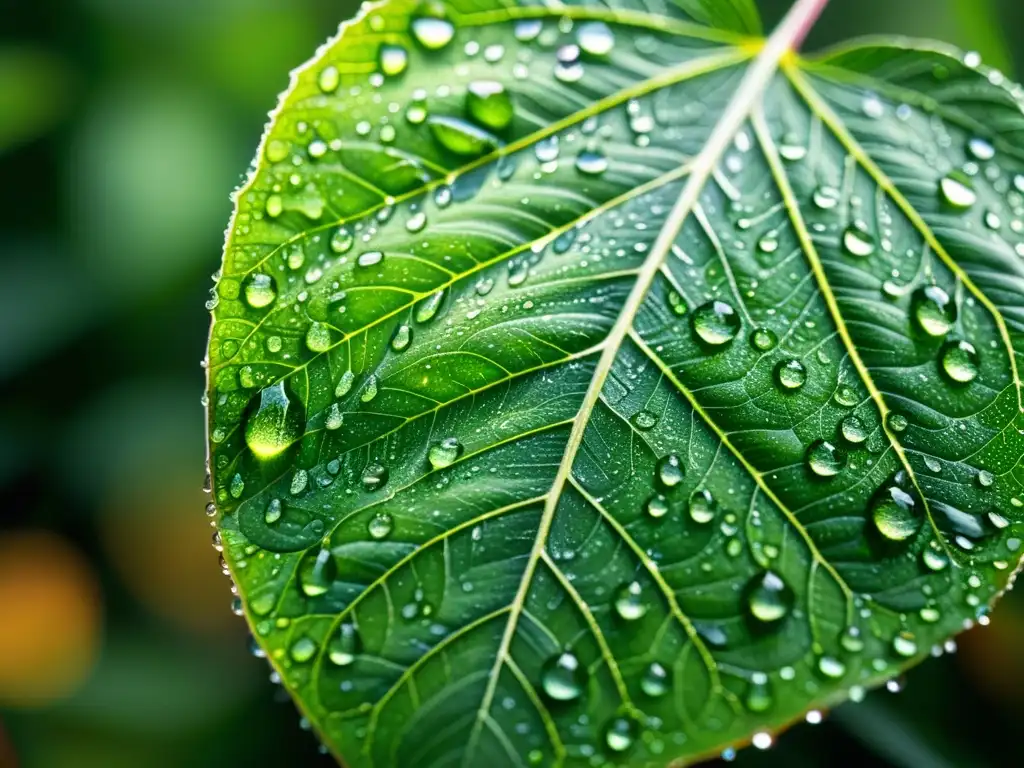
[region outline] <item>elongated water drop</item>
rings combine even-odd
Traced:
[[[370,519],[367,526],[367,530],[372,539],[379,540],[383,539],[390,535],[393,529],[394,525],[392,516],[385,512],[379,512]]]
[[[511,99],[503,85],[499,82],[491,80],[472,81],[467,88],[466,107],[469,114],[476,122],[492,130],[499,131],[507,127],[513,119],[514,111]]]
[[[500,143],[495,136],[490,133],[463,119],[444,115],[436,115],[427,118],[427,122],[435,139],[448,150],[456,154],[464,156],[479,156]]]
[[[705,524],[710,522],[714,519],[717,509],[717,505],[710,491],[706,489],[701,489],[693,493],[689,500],[688,509],[691,519],[698,524]]]
[[[378,54],[378,62],[382,73],[387,76],[396,76],[404,72],[408,65],[408,54],[404,47],[396,45],[388,44],[384,44],[380,46]]]
[[[294,662],[302,664],[311,660],[316,653],[317,649],[316,643],[309,636],[302,636],[294,641],[289,650],[289,654]]]
[[[391,341],[391,346],[392,350],[399,352],[403,351],[409,347],[412,337],[412,329],[407,325],[403,324],[397,327]]]
[[[445,295],[444,290],[439,290],[429,296],[418,304],[415,310],[414,318],[417,323],[426,323],[433,319],[437,314]]]
[[[596,21],[589,21],[580,25],[577,30],[577,40],[581,50],[593,56],[604,56],[610,53],[614,47],[615,39],[613,32],[604,22]]]
[[[301,589],[304,594],[310,597],[315,597],[325,594],[337,577],[337,565],[330,550],[325,548],[313,553],[307,554],[300,563],[298,576]]]
[[[247,303],[251,308],[262,309],[273,303],[277,295],[276,286],[271,275],[256,273],[248,277],[244,286],[244,295]]]
[[[326,324],[314,321],[310,325],[307,331],[306,338],[306,345],[309,350],[314,353],[323,353],[329,350],[332,345],[332,340],[330,330]]]
[[[341,376],[335,389],[335,396],[339,398],[344,397],[352,388],[356,376],[352,370],[346,370]]]
[[[283,380],[260,391],[258,406],[251,413],[246,423],[245,438],[247,446],[260,459],[270,459],[279,455],[299,439],[303,435],[304,417],[301,407],[290,400]]]
[[[639,582],[634,580],[626,584],[621,585],[615,593],[614,606],[617,613],[623,620],[634,621],[643,617],[649,608],[645,600],[643,588]]]
[[[337,666],[347,666],[353,664],[361,649],[361,641],[356,626],[350,622],[341,623],[336,636],[328,643],[328,659]]]
[[[640,682],[641,689],[646,695],[656,698],[664,695],[668,691],[669,685],[669,675],[665,668],[657,662],[653,662],[646,668]]]

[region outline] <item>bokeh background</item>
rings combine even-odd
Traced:
[[[219,571],[201,489],[204,452],[201,360],[209,324],[204,306],[230,210],[228,194],[240,181],[289,69],[303,61],[356,8],[353,0],[0,0],[0,485],[0,768],[249,768],[329,765],[281,690],[270,682],[267,664],[249,655],[243,621],[231,614],[229,584]],[[898,696],[881,691],[831,713],[822,725],[792,729],[768,752],[743,751],[736,764],[759,767],[855,764],[911,768],[1018,765],[1020,723],[1024,720],[1024,590],[1002,601],[989,626],[975,628],[958,639],[959,650],[916,668]],[[1024,4],[1017,0],[834,0],[805,47],[812,48],[860,33],[893,32],[941,38],[981,52],[985,61],[1011,74],[1024,72]],[[788,2],[761,0],[767,22],[779,19]]]

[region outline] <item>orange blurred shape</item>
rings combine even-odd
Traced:
[[[62,538],[43,531],[17,531],[0,534],[0,604],[3,608],[3,628],[0,632],[0,704],[15,707],[41,706],[72,695],[86,679],[96,659],[101,629],[101,601],[99,585],[89,563],[81,553]]]
[[[245,625],[231,613],[230,581],[220,572],[217,555],[211,544],[212,529],[203,511],[208,499],[200,489],[196,473],[168,473],[157,487],[142,491],[115,488],[101,518],[101,535],[109,559],[130,591],[149,611],[180,628],[208,638],[221,636],[234,644]]]
[[[957,638],[959,649],[958,656],[960,663],[969,671],[968,678],[992,698],[1001,700],[1004,704],[1013,704],[1019,710],[1024,704],[1024,656],[1020,653],[1024,645],[1024,616],[1019,595],[1011,594],[997,607],[989,627],[977,627]]]

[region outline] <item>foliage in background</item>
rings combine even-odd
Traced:
[[[0,91],[0,135],[11,137],[0,153],[0,260],[0,317],[7,332],[0,347],[0,473],[7,503],[0,527],[0,540],[27,557],[6,557],[0,578],[22,600],[5,600],[5,644],[0,655],[0,764],[45,768],[316,765],[317,746],[287,705],[278,704],[263,661],[238,658],[246,640],[210,546],[200,486],[202,441],[199,361],[208,329],[200,313],[230,206],[222,192],[238,182],[286,71],[329,35],[354,5],[315,1],[282,3],[275,0],[74,0],[7,3],[0,31],[0,60],[42,63],[42,70],[19,63]],[[883,759],[892,765],[997,765],[1013,745],[1014,724],[1024,715],[1023,608],[1013,594],[995,613],[992,626],[963,636],[960,652],[923,666],[898,700],[872,693],[861,707],[839,709],[824,725],[787,734],[769,754],[742,753],[738,762],[817,765],[836,759]],[[919,0],[835,1],[807,44],[811,49],[857,33],[898,32],[947,39],[995,61],[999,50],[965,37],[949,2],[933,2],[923,14]],[[996,31],[1021,29],[1023,9],[1010,1],[1000,5]],[[28,694],[14,676],[28,663],[47,669]],[[27,82],[42,88],[25,113],[5,106],[20,102]],[[767,3],[766,26],[789,4]],[[1024,49],[1010,36],[1019,69]],[[223,738],[233,730],[248,734],[244,741]],[[159,172],[137,172],[154,161]],[[46,579],[31,576],[46,563]]]

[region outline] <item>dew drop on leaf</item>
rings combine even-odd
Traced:
[[[958,384],[965,384],[974,380],[979,373],[980,357],[974,346],[965,340],[952,340],[945,343],[940,352],[940,358],[942,371],[949,380]]]
[[[669,675],[665,668],[660,664],[656,662],[652,662],[645,670],[640,681],[640,688],[646,695],[656,698],[664,695],[668,691],[669,685]]]
[[[499,131],[505,128],[511,123],[514,113],[511,98],[503,85],[499,82],[491,80],[472,81],[467,88],[466,107],[469,114],[476,122],[492,130]]]
[[[367,465],[363,471],[361,479],[362,485],[365,490],[370,491],[378,490],[386,484],[389,476],[389,470],[384,465],[375,462]]]
[[[626,621],[634,621],[643,617],[648,610],[648,606],[644,600],[644,592],[641,584],[634,580],[619,587],[616,591],[614,599],[614,607],[619,617]]]
[[[859,444],[864,442],[868,435],[868,431],[861,419],[854,415],[849,415],[842,420],[840,429],[845,440],[852,444]]]
[[[324,423],[325,429],[332,431],[339,429],[342,425],[344,420],[342,412],[338,403],[332,403],[331,407],[328,409]]]
[[[448,437],[431,445],[428,451],[428,461],[433,469],[441,469],[451,466],[461,455],[463,451],[463,447],[460,441],[454,437]]]
[[[939,194],[944,203],[951,208],[961,211],[968,210],[976,201],[977,195],[968,176],[956,170],[939,181]]]
[[[649,498],[645,504],[645,509],[647,513],[651,518],[658,519],[665,516],[669,510],[669,505],[665,496],[660,493],[654,493]]]
[[[792,608],[795,598],[793,591],[782,579],[779,575],[771,571],[766,571],[754,577],[747,585],[746,594],[747,605],[752,616],[758,621],[766,625],[777,623],[787,616]]]
[[[317,645],[309,636],[302,636],[294,641],[289,650],[289,654],[295,663],[305,663],[312,659],[317,650]]]
[[[321,70],[318,76],[318,87],[325,93],[332,93],[337,90],[340,84],[340,74],[338,69],[333,65],[328,65]]]
[[[693,521],[699,524],[705,524],[710,522],[714,519],[717,509],[717,505],[710,491],[706,489],[702,489],[694,492],[689,499],[688,508],[689,515]]]
[[[756,713],[760,713],[765,712],[770,709],[773,702],[769,683],[767,677],[764,673],[755,673],[749,683],[744,702],[745,707],[751,712]]]
[[[264,519],[267,524],[272,524],[278,521],[282,515],[282,504],[280,499],[274,498],[270,500],[265,511]]]
[[[439,50],[447,45],[453,38],[455,31],[454,25],[445,17],[445,9],[442,3],[429,0],[419,7],[412,21],[411,26],[412,33],[417,42],[426,49],[432,51]]]
[[[691,316],[691,324],[696,335],[705,343],[712,346],[720,346],[729,342],[740,332],[741,322],[734,308],[726,302],[716,300],[707,303],[696,309]]]
[[[841,679],[846,673],[846,666],[839,660],[834,657],[825,655],[820,657],[817,664],[818,670],[824,677],[831,679]]]
[[[875,527],[884,538],[891,541],[904,541],[914,536],[919,530],[922,524],[922,519],[914,497],[900,486],[905,482],[903,473],[900,473],[878,492],[872,506],[871,513]]]
[[[575,165],[576,169],[582,173],[588,175],[598,175],[604,173],[608,167],[608,160],[603,154],[589,150],[584,150],[578,154]]]
[[[750,341],[752,346],[759,351],[769,351],[777,345],[777,336],[771,329],[765,328],[758,328],[751,334]]]
[[[604,732],[605,742],[610,750],[617,753],[625,752],[632,746],[637,737],[638,725],[633,718],[621,716],[613,718],[606,726]]]
[[[245,435],[246,444],[256,457],[266,460],[278,456],[299,439],[303,433],[304,419],[301,407],[290,400],[283,380],[262,390],[259,395],[258,405],[251,413],[246,424]]]
[[[443,290],[439,290],[430,295],[418,304],[415,310],[414,317],[416,322],[422,324],[431,321],[437,314],[443,301],[445,295]]]
[[[910,633],[904,632],[900,632],[893,638],[893,649],[897,655],[906,658],[912,658],[917,652],[917,644],[914,638]]]
[[[911,311],[918,328],[929,336],[938,337],[945,336],[952,328],[957,318],[957,310],[956,305],[944,289],[936,285],[929,285],[914,290],[911,301]]]
[[[357,258],[357,266],[365,268],[379,264],[383,261],[384,255],[381,251],[367,251],[360,254]]]
[[[377,512],[370,520],[367,526],[367,530],[372,539],[379,540],[383,539],[390,535],[393,529],[393,519],[391,515],[385,512]]]
[[[335,396],[340,398],[346,395],[352,388],[356,376],[352,370],[346,370],[340,378],[335,390]]]
[[[633,424],[638,430],[645,431],[652,429],[658,423],[658,418],[653,412],[646,410],[642,410],[633,415],[631,420]]]
[[[580,25],[577,30],[577,39],[580,49],[584,52],[593,56],[605,56],[613,50],[615,41],[613,32],[604,22],[596,21],[589,21]]]
[[[833,444],[825,440],[816,440],[809,447],[806,454],[807,465],[813,473],[820,477],[832,477],[836,475],[845,467],[846,461],[845,455]]]
[[[361,649],[361,641],[356,626],[350,622],[340,624],[337,635],[328,643],[328,659],[337,666],[348,666],[354,662]]]
[[[337,577],[337,566],[330,550],[324,548],[315,553],[309,553],[302,560],[299,569],[299,581],[302,592],[309,597],[315,597],[325,594]]]
[[[846,228],[843,234],[842,240],[845,251],[852,256],[861,257],[866,257],[873,254],[876,247],[874,239],[871,234],[867,230],[864,225],[859,222],[855,222]]]
[[[323,353],[327,351],[331,348],[332,344],[330,329],[326,324],[314,321],[309,327],[306,334],[306,345],[309,350],[314,353]]]
[[[807,373],[805,366],[799,360],[793,359],[780,362],[775,369],[775,378],[779,385],[785,390],[793,391],[799,389],[806,383]]]
[[[677,454],[668,454],[657,461],[656,472],[659,481],[665,488],[672,488],[679,484],[684,478],[685,472],[685,468]]]
[[[585,669],[574,654],[570,652],[564,652],[548,660],[543,666],[541,673],[541,685],[546,696],[555,701],[571,701],[580,697],[587,682],[587,674]]]
[[[378,56],[378,62],[381,72],[387,76],[396,76],[404,72],[408,65],[408,54],[404,47],[391,44],[382,44],[379,49]]]
[[[397,327],[392,337],[390,346],[395,352],[399,352],[403,351],[409,347],[412,337],[412,329],[407,324],[402,324]]]
[[[261,309],[267,307],[275,301],[277,294],[275,283],[270,275],[259,273],[255,273],[245,280],[244,293],[246,304],[255,309]]]

